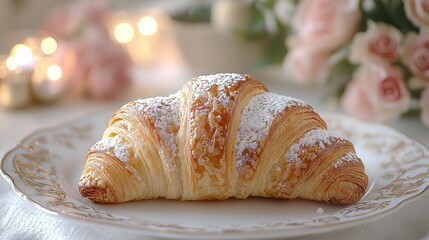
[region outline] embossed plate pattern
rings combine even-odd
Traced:
[[[349,139],[354,143],[358,154],[364,162],[369,179],[369,185],[366,193],[362,200],[356,204],[345,207],[330,206],[324,203],[301,200],[281,200],[256,198],[241,200],[183,202],[159,199],[119,204],[95,204],[81,197],[77,188],[77,182],[83,168],[86,154],[90,146],[100,138],[107,120],[114,110],[92,114],[48,129],[40,130],[30,135],[22,141],[3,158],[1,165],[2,175],[25,200],[50,213],[60,216],[66,216],[96,224],[109,224],[123,229],[132,230],[152,236],[172,238],[223,238],[221,239],[301,236],[316,233],[331,231],[363,223],[382,217],[426,192],[429,184],[429,151],[426,147],[391,128],[382,125],[360,121],[350,117],[329,113],[323,114],[331,130]]]

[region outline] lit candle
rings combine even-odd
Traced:
[[[31,101],[31,94],[30,85],[32,74],[31,63],[32,65],[32,53],[28,46],[19,44],[14,47],[11,55],[6,60],[2,59],[0,70],[0,76],[1,80],[0,85],[0,104],[8,108],[20,108],[28,105]]]
[[[16,44],[12,49],[10,54],[9,63],[13,62],[14,66],[14,68],[9,70],[19,72],[28,70],[31,71],[34,63],[33,53],[31,49],[28,45],[22,44]],[[11,66],[13,65],[8,65]]]
[[[134,48],[134,50],[138,63],[146,65],[155,63],[159,60],[162,42],[162,40],[158,33],[159,29],[159,25],[157,19],[153,16],[148,14],[154,14],[149,12],[145,15],[139,19],[137,24],[138,30],[140,34],[136,38],[136,45]]]
[[[47,102],[56,100],[63,93],[64,87],[64,83],[62,80],[62,70],[60,66],[53,64],[51,60],[47,58],[40,58],[34,68],[34,72],[31,84],[32,88],[33,95],[36,100],[43,102]]]

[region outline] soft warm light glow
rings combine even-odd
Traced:
[[[145,16],[140,19],[138,23],[138,29],[141,34],[145,36],[151,36],[155,34],[157,32],[158,28],[158,24],[156,20],[153,17],[149,16]]]
[[[18,68],[18,64],[14,56],[11,56],[7,58],[6,62],[6,66],[9,71],[13,71],[17,69]]]
[[[32,50],[26,45],[22,44],[18,44],[14,46],[11,51],[11,56],[13,56],[17,64],[22,66],[27,65],[31,63],[33,57],[32,54]]]
[[[116,40],[120,43],[126,43],[130,42],[133,39],[134,35],[134,31],[131,25],[127,23],[120,23],[115,27],[114,32],[114,36]]]
[[[47,71],[47,75],[50,80],[55,81],[59,80],[61,78],[62,74],[62,70],[60,66],[56,65],[52,65],[48,67]]]
[[[45,37],[41,42],[41,48],[43,53],[49,55],[55,52],[57,48],[57,42],[51,37]]]
[[[1,65],[0,66],[0,81],[7,76],[8,72],[8,71],[7,67],[3,64]]]

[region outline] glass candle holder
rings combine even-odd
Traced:
[[[7,68],[5,57],[2,57],[0,64],[0,104],[7,108],[20,108],[24,107],[28,105],[32,102],[30,85],[33,71],[30,69],[24,69],[20,67],[12,71]]]
[[[62,95],[64,88],[64,82],[62,78],[62,69],[57,65],[49,58],[40,58],[36,63],[34,69],[34,73],[31,82],[31,87],[33,95],[36,100],[40,102],[48,102],[56,100]]]

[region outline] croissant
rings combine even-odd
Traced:
[[[291,199],[298,198],[323,201],[337,205],[351,204],[360,200],[365,192],[368,181],[362,161],[356,154],[351,142],[326,130],[326,124],[311,106],[300,100],[268,92],[264,86],[249,75],[227,73],[196,77],[188,82],[180,91],[167,97],[159,97],[135,100],[122,106],[110,119],[101,140],[91,147],[78,185],[81,195],[93,201],[103,203],[116,203],[144,199],[162,198],[184,200],[200,200],[233,198],[244,199],[251,196]]]

